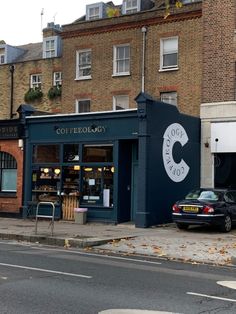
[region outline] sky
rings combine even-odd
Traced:
[[[1,14],[0,21],[0,40],[4,40],[7,44],[15,46],[31,43],[42,42],[42,28],[45,28],[49,22],[62,25],[69,24],[85,14],[86,8],[86,4],[90,4],[100,2],[109,2],[109,0],[35,0],[8,0],[2,1],[0,10]],[[112,0],[115,5],[122,3],[122,0]]]

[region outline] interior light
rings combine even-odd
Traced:
[[[80,166],[79,165],[75,165],[74,168],[74,170],[80,170]]]
[[[43,171],[45,173],[49,173],[49,168],[44,168]]]
[[[114,173],[115,169],[113,165],[111,168],[111,172]]]
[[[61,171],[59,168],[55,168],[57,169],[54,169],[54,173],[57,175],[59,175]]]
[[[94,169],[90,168],[84,168],[85,171],[88,172],[92,171]]]

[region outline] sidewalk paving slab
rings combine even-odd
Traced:
[[[93,247],[103,252],[109,252],[130,255],[140,255],[194,263],[202,263],[231,266],[236,265],[236,231],[235,229],[228,233],[221,233],[216,230],[208,228],[192,228],[186,231],[180,230],[173,224],[162,225],[149,228],[136,228],[131,224],[120,224],[116,225],[101,223],[89,223],[82,225],[69,221],[54,221],[54,232],[52,236],[49,221],[41,220],[38,223],[38,231],[35,235],[35,220],[25,219],[0,218],[0,239],[23,241],[64,247],[68,249],[73,247],[82,248]]]

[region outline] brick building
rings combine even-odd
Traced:
[[[49,100],[48,91],[56,85],[61,84],[61,36],[60,38],[61,28],[53,23],[49,23],[43,34],[43,42],[33,44],[29,44],[15,47],[2,42],[0,44],[0,98],[1,108],[0,119],[8,119],[17,118],[17,109],[21,103],[32,103],[37,110],[52,112],[60,112],[61,110],[60,105],[61,101],[60,97],[55,97]],[[42,94],[33,93],[33,89],[41,90]],[[25,96],[28,91],[28,98],[26,101]]]
[[[118,108],[132,108],[136,106],[134,99],[141,90],[146,92],[161,100],[175,104],[181,112],[193,115],[199,115],[199,106],[201,102],[202,48],[202,26],[201,1],[185,0],[183,8],[179,9],[171,8],[171,15],[164,20],[165,10],[164,1],[138,0],[135,7],[129,8],[127,2],[121,0],[121,5],[115,7],[112,2],[105,3],[99,2],[86,6],[86,15],[69,25],[65,25],[61,28],[53,23],[48,23],[48,27],[43,32],[43,42],[15,47],[10,46],[4,43],[0,43],[0,100],[2,107],[0,118],[5,119],[14,118],[19,104],[25,103],[25,94],[32,88],[40,88],[44,96],[32,99],[31,94],[27,102],[33,105],[36,109],[54,113],[112,110]],[[48,98],[48,92],[54,85],[62,83],[62,75],[63,80],[61,97]]]
[[[236,167],[236,143],[235,139],[236,125],[236,72],[235,68],[236,60],[236,4],[235,0],[226,0],[224,1],[214,0],[203,1],[203,65],[202,88],[201,121],[202,128],[201,149],[201,186],[213,186],[217,187],[232,186],[236,185],[235,175]]]
[[[123,6],[114,7],[123,13],[118,17],[109,18],[105,15],[95,19],[90,19],[88,15],[89,9],[96,9],[105,12],[99,3],[87,6],[86,16],[68,25],[64,25],[62,34],[63,44],[63,56],[62,60],[63,76],[62,111],[69,112],[95,111],[134,108],[136,105],[134,99],[141,90],[146,92],[161,100],[175,104],[181,112],[199,116],[199,106],[201,102],[202,46],[202,23],[201,2],[186,1],[186,5],[181,9],[177,10],[173,8],[170,16],[164,20],[165,9],[162,1],[144,1],[149,3],[148,10],[143,11],[135,7],[135,13],[129,14],[125,12]]]

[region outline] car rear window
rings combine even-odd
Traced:
[[[220,198],[220,192],[208,190],[194,190],[192,191],[186,195],[185,199],[188,200],[203,200],[218,201]]]

